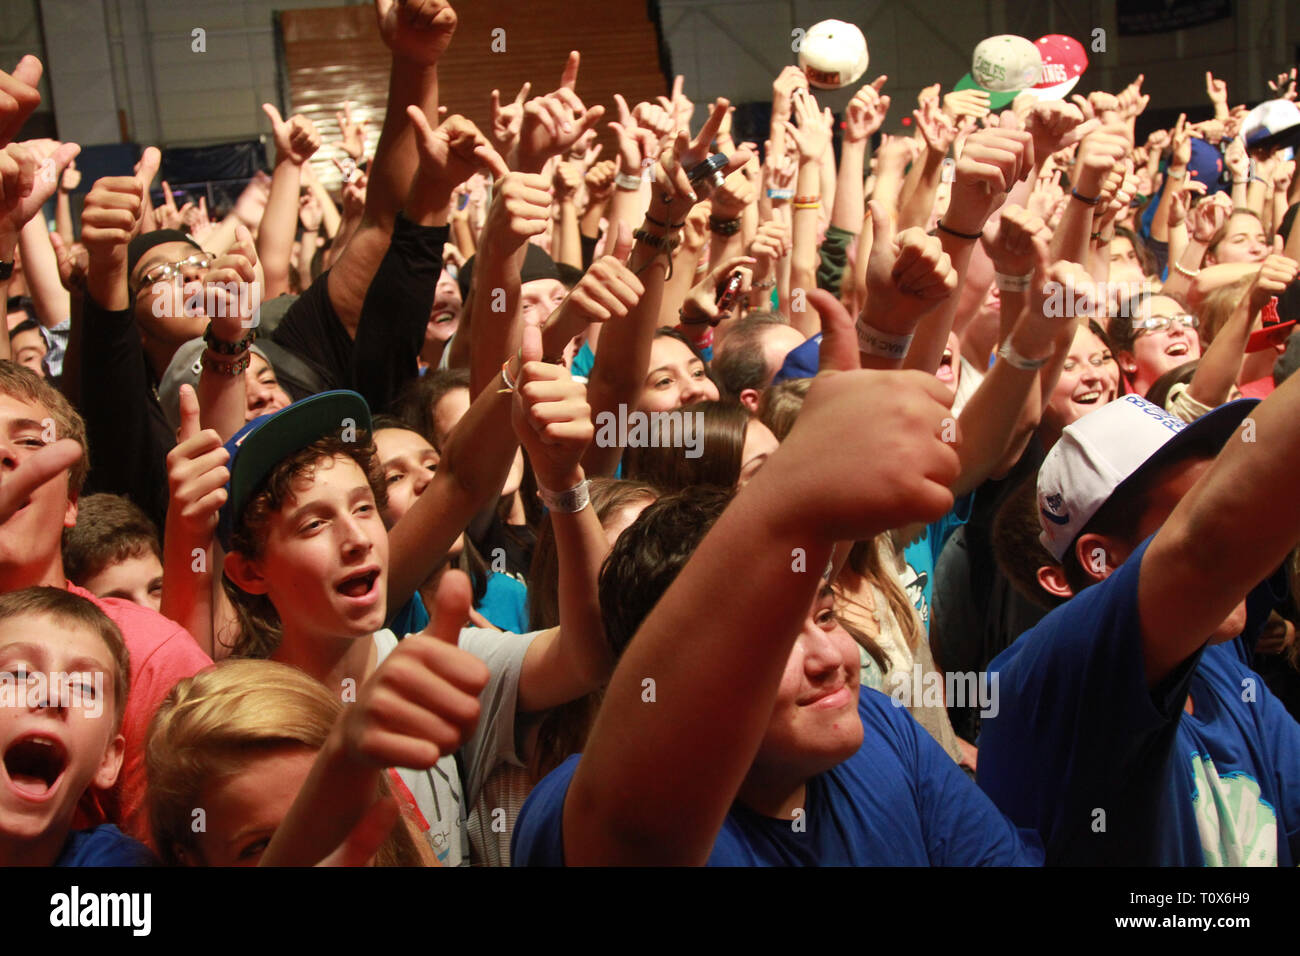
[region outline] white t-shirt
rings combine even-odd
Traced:
[[[464,628],[460,634],[458,646],[486,662],[491,676],[480,697],[480,717],[473,733],[461,744],[459,766],[455,755],[444,756],[429,770],[396,769],[426,824],[422,827],[440,862],[448,866],[470,865],[470,832],[467,821],[489,775],[501,760],[518,762],[515,723],[519,674],[527,648],[540,632],[520,635],[483,628]],[[374,633],[378,666],[396,647],[399,639],[388,629]]]

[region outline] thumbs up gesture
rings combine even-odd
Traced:
[[[868,295],[863,318],[872,327],[890,333],[909,334],[923,315],[929,312],[956,290],[957,275],[937,236],[928,236],[919,228],[910,228],[896,235],[891,218],[879,203],[873,201],[870,205],[873,238],[867,270]]]
[[[584,385],[573,381],[565,368],[543,362],[540,326],[530,321],[525,326],[522,337],[522,367],[513,398],[512,420],[516,434],[527,451],[539,484],[544,488],[557,492],[573,487],[583,480],[579,462],[595,434]]]
[[[229,456],[216,429],[201,429],[199,401],[191,385],[181,385],[179,398],[180,422],[177,445],[167,454],[167,469],[170,494],[167,524],[170,533],[173,528],[184,531],[187,537],[207,542],[215,531],[219,512],[226,499],[226,485],[231,475],[227,467]]]
[[[459,634],[470,613],[472,592],[469,578],[461,571],[447,570],[440,582],[430,623],[423,632],[406,637],[361,687],[356,703],[349,707],[337,727],[347,752],[358,762],[379,768],[396,767],[427,770],[443,756],[454,752],[475,728],[480,710],[478,697],[491,675],[482,661],[458,647]]]
[[[89,253],[92,277],[98,266],[109,265],[124,269],[126,260],[126,245],[139,233],[145,209],[146,192],[158,171],[161,155],[157,148],[151,146],[145,150],[135,175],[107,177],[97,180],[86,198],[82,214],[82,241]]]

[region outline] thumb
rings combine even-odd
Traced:
[[[200,420],[200,408],[195,389],[190,384],[183,384],[180,389],[179,397],[180,425],[178,432],[178,443],[183,442],[196,435],[201,431]]]
[[[407,115],[415,126],[421,138],[426,141],[433,137],[433,130],[426,115],[420,107],[413,104],[407,107]]]
[[[861,368],[854,319],[835,296],[823,289],[812,289],[807,292],[808,303],[821,315],[822,340],[819,352],[819,373],[831,371],[852,371]]]
[[[539,362],[543,360],[543,351],[541,329],[535,318],[530,318],[526,323],[522,331],[521,345],[522,359],[524,364],[531,362]]]
[[[1284,243],[1280,234],[1275,234],[1273,238],[1273,252],[1278,255],[1282,255],[1284,251]]]
[[[468,617],[472,603],[472,590],[469,578],[463,571],[451,569],[445,572],[439,583],[434,602],[434,613],[424,633],[457,647],[459,634]]]
[[[575,89],[579,70],[580,60],[580,52],[575,50],[570,52],[569,57],[563,72],[560,86],[571,90]]]
[[[43,65],[37,57],[31,54],[26,54],[18,63],[10,73],[13,78],[32,87],[37,87],[43,73]]]
[[[280,112],[274,105],[268,102],[262,105],[263,110],[270,120],[274,129],[278,129],[284,122]]]
[[[400,813],[397,801],[390,795],[381,798],[368,808],[341,844],[330,854],[316,865],[324,867],[365,867],[378,851],[398,822]]]
[[[157,174],[161,160],[161,154],[158,148],[150,146],[143,152],[137,179],[145,189],[149,188]]]
[[[632,231],[623,219],[618,219],[615,225],[615,234],[613,246],[613,256],[625,264],[634,246]]]
[[[884,250],[891,247],[895,233],[895,228],[891,217],[879,201],[873,200],[868,206],[872,221],[872,248]]]

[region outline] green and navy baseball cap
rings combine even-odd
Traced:
[[[249,501],[265,479],[280,462],[322,438],[341,433],[355,432],[359,436],[371,430],[371,414],[365,399],[357,392],[349,390],[332,390],[313,395],[292,404],[278,412],[259,417],[247,423],[224,445],[230,456],[228,466],[230,479],[226,486],[227,498],[220,512],[217,533],[222,547],[229,553],[234,531]]]

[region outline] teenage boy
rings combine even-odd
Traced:
[[[885,529],[935,519],[953,506],[948,486],[959,473],[958,453],[940,437],[950,415],[951,393],[930,374],[857,370],[818,378],[788,439],[724,511],[725,498],[701,488],[650,506],[618,540],[601,573],[600,592],[605,628],[614,651],[622,653],[583,754],[566,761],[533,790],[518,819],[511,853],[516,865],[683,864],[1004,864],[1041,862],[1041,851],[1028,844],[920,726],[882,694],[858,686],[859,646],[835,620],[833,596],[823,577],[837,539],[868,539]]]
[[[211,663],[186,630],[151,610],[117,598],[100,599],[67,580],[62,557],[62,533],[76,524],[78,496],[88,468],[84,422],[62,394],[33,372],[16,364],[0,361],[0,497],[7,499],[10,486],[20,473],[68,447],[63,440],[70,439],[79,453],[60,462],[62,467],[28,494],[0,510],[1,519],[10,506],[17,506],[0,525],[0,594],[40,585],[64,588],[94,602],[121,631],[131,660],[133,677],[121,728],[125,743],[123,767],[114,789],[99,800],[99,806],[85,806],[92,822],[113,821],[134,835],[143,832],[135,817],[144,795],[143,747],[148,724],[156,708],[177,680],[194,674]]]
[[[1270,579],[1300,538],[1300,500],[1293,491],[1300,448],[1300,382],[1289,381],[1261,405],[1248,400],[1223,405],[1189,425],[1136,396],[1126,396],[1069,426],[1040,467],[1037,492],[1042,542],[1064,569],[1055,589],[1067,600],[989,664],[1002,692],[998,714],[983,721],[977,781],[1012,820],[1040,831],[1049,863],[1073,865],[1294,865],[1300,857],[1300,728],[1247,664],[1255,637],[1279,594]]]
[[[114,784],[121,769],[126,742],[120,733],[129,686],[129,657],[119,629],[94,603],[60,588],[34,587],[0,596],[0,789],[0,866],[145,866],[155,861],[148,849],[109,824],[73,831],[79,801],[88,788],[106,790]]]
[[[162,548],[156,528],[140,508],[122,496],[100,494],[80,497],[75,527],[65,530],[63,538],[63,562],[68,579],[100,598],[119,598],[156,611],[160,608],[163,581]]]

